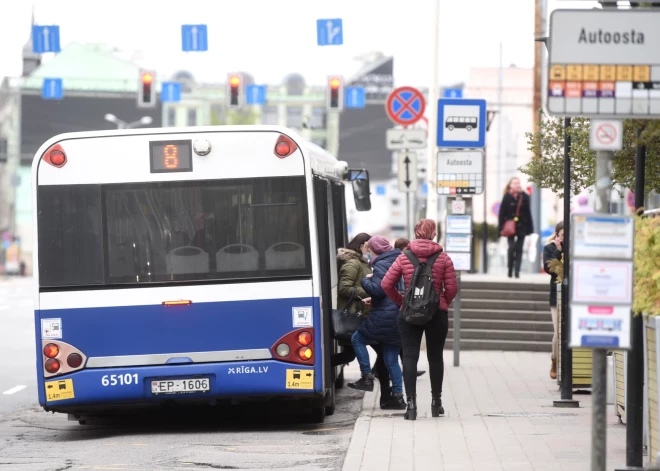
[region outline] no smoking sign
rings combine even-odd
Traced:
[[[621,120],[596,120],[592,119],[590,123],[590,146],[592,150],[613,151],[617,151],[622,149],[622,143],[623,125]]]

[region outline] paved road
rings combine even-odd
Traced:
[[[190,409],[112,419],[83,426],[67,420],[67,416],[48,414],[38,407],[34,367],[35,359],[31,280],[0,281],[0,317],[3,321],[0,348],[0,470],[23,471],[57,471],[82,469],[95,470],[189,470],[193,469],[290,470],[340,470],[361,404],[362,393],[346,388],[338,391],[337,412],[320,425],[301,424],[299,420],[276,408],[258,404],[247,407]],[[352,367],[346,378],[358,376]]]

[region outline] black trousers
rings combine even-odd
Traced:
[[[382,345],[378,344],[374,344],[370,346],[377,354],[377,358],[374,367],[377,373],[381,389],[390,387],[390,379],[389,374],[382,357]],[[356,358],[355,352],[352,345],[343,345],[343,351],[337,354],[333,354],[331,360],[331,366],[333,367],[350,363]]]
[[[515,262],[515,273],[519,275],[521,267],[523,254],[523,247],[525,235],[518,235],[514,236],[508,237],[508,271],[510,275],[513,271],[514,267]]]
[[[432,396],[441,396],[444,373],[443,351],[448,332],[448,311],[439,311],[432,321],[423,326],[410,325],[399,317],[398,324],[403,350],[403,373],[406,396],[416,396],[417,367],[420,351],[422,335],[426,334],[426,344],[432,392]]]

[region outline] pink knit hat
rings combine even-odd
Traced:
[[[382,236],[373,236],[368,243],[371,250],[377,255],[379,255],[394,249],[388,239]]]

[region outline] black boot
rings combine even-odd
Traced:
[[[392,392],[392,388],[390,387],[384,387],[386,388],[381,387],[380,404],[381,409],[382,409],[386,408],[384,407],[390,400]]]
[[[416,395],[412,396],[408,396],[407,399],[407,408],[404,417],[405,420],[416,420],[417,412],[416,399]]]
[[[407,406],[403,398],[403,393],[392,393],[388,401],[383,405],[381,402],[381,409],[386,410],[405,410]]]
[[[420,377],[426,373],[426,371],[424,370],[417,370],[417,377]]]
[[[352,383],[348,383],[348,386],[354,389],[372,392],[374,388],[374,378],[372,374],[363,374],[360,380]]]
[[[432,417],[439,417],[444,415],[445,411],[442,405],[442,401],[440,396],[432,396],[432,402],[431,406],[432,412]]]

